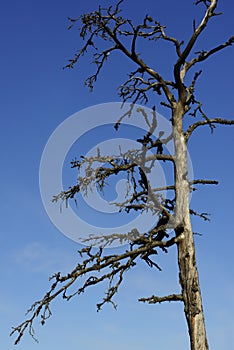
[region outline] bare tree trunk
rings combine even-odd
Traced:
[[[180,272],[180,283],[182,288],[182,292],[184,303],[184,310],[188,326],[190,341],[191,350],[209,350],[206,334],[203,311],[202,304],[201,293],[199,284],[194,245],[191,228],[185,227],[185,231],[186,239],[182,241],[178,245],[178,261]]]
[[[175,156],[175,174],[176,196],[176,214],[177,222],[179,225],[179,230],[178,234],[181,234],[181,229],[184,238],[178,242],[177,246],[178,254],[179,278],[182,289],[182,293],[184,305],[184,310],[187,322],[190,339],[191,350],[209,350],[207,339],[203,312],[202,301],[197,268],[195,250],[193,235],[190,218],[190,208],[189,203],[190,191],[188,179],[187,155],[186,144],[182,128],[182,118],[184,110],[178,102],[174,117],[174,134]]]

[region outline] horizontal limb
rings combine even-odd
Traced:
[[[214,180],[209,180],[197,179],[192,181],[191,182],[190,180],[189,185],[199,184],[203,184],[203,185],[205,184],[218,185],[218,181]]]
[[[146,298],[142,298],[138,299],[138,301],[145,302],[150,303],[148,304],[153,304],[165,302],[178,301],[183,301],[183,296],[180,294],[173,294],[166,296],[162,297],[154,296],[154,295],[150,297]]]

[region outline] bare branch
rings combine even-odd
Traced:
[[[234,36],[232,36],[224,43],[219,45],[212,49],[208,51],[204,51],[196,52],[194,53],[199,55],[198,56],[192,59],[189,63],[185,65],[185,71],[187,72],[190,68],[196,64],[196,63],[201,62],[207,59],[212,55],[222,50],[227,47],[232,45],[234,42]]]
[[[93,91],[94,85],[95,81],[96,82],[100,72],[112,51],[116,50],[117,48],[118,47],[114,46],[109,48],[108,49],[101,52],[102,53],[97,53],[94,55],[94,59],[95,58],[93,63],[95,63],[97,67],[95,74],[89,77],[85,80],[85,85],[87,85],[89,87],[90,91]]]
[[[181,72],[181,67],[184,65],[186,60],[194,46],[198,38],[205,28],[210,18],[214,16],[214,12],[216,8],[217,4],[217,0],[211,0],[204,16],[202,20],[196,29],[195,29],[193,34],[187,44],[185,48],[181,53],[174,67],[174,74],[176,83],[178,87],[180,96],[182,96],[181,94],[183,93],[184,89],[183,85],[183,81],[186,71],[185,67]]]
[[[204,213],[198,213],[192,209],[190,209],[190,214],[196,216],[197,216],[201,218],[205,221],[210,221],[210,219],[211,218],[207,217],[211,215],[208,213],[202,212]]]
[[[200,184],[207,184],[218,185],[218,181],[214,180],[208,180],[199,179],[195,180],[191,181],[190,180],[189,185]]]
[[[124,103],[129,100],[131,100],[133,104],[140,102],[144,104],[148,103],[148,92],[151,90],[159,95],[162,95],[162,84],[158,82],[155,82],[153,78],[152,77],[145,80],[143,77],[143,72],[141,77],[139,76],[134,76],[138,71],[139,73],[139,68],[137,71],[133,72],[129,75],[129,79],[119,87],[119,95],[123,100]],[[165,84],[169,86],[173,86],[173,82],[169,81],[165,81]]]
[[[162,297],[159,297],[154,295],[150,297],[146,298],[142,298],[138,299],[138,301],[145,302],[150,303],[148,304],[153,304],[165,302],[178,301],[183,301],[183,296],[180,294],[173,294],[171,295],[166,296]]]
[[[34,337],[33,326],[33,322],[37,317],[41,317],[42,326],[45,322],[52,314],[50,310],[50,305],[53,300],[60,295],[61,295],[63,299],[69,300],[73,297],[82,293],[89,287],[97,284],[106,280],[109,280],[109,284],[106,296],[101,303],[97,304],[97,310],[100,310],[105,303],[112,303],[115,308],[116,306],[112,299],[122,282],[123,278],[123,274],[136,265],[135,260],[138,258],[145,260],[147,264],[152,267],[156,267],[160,269],[158,265],[152,261],[149,257],[156,254],[155,247],[160,247],[164,248],[169,247],[175,244],[179,241],[180,237],[175,237],[165,241],[153,241],[150,237],[148,241],[146,236],[144,240],[133,241],[134,245],[139,246],[135,249],[126,250],[124,253],[117,255],[107,255],[102,256],[103,250],[102,246],[96,253],[92,253],[91,247],[84,248],[79,252],[82,257],[84,253],[89,257],[81,262],[83,263],[77,265],[73,271],[67,275],[63,276],[59,273],[57,273],[50,278],[54,281],[50,289],[41,300],[34,303],[28,311],[32,316],[16,327],[13,328],[11,335],[17,333],[18,335],[15,344],[18,344],[25,331],[28,329],[30,334]],[[84,276],[86,277],[85,281],[81,287],[75,288],[74,284],[77,282],[77,279]],[[70,294],[67,294],[72,285],[76,290]],[[111,268],[111,272],[102,272],[107,268]],[[113,279],[117,276],[117,282]]]
[[[161,38],[172,41],[177,45],[175,39],[171,39],[166,36],[160,24],[147,15],[145,17],[142,24],[135,27],[130,20],[126,19],[119,15],[121,2],[119,2],[115,8],[111,7],[106,9],[100,7],[99,10],[80,16],[77,20],[72,20],[72,27],[76,21],[81,21],[82,25],[80,31],[80,35],[84,41],[88,35],[87,41],[83,47],[69,63],[66,67],[73,68],[79,59],[86,53],[89,46],[93,46],[97,50],[97,48],[94,43],[96,38],[100,38],[107,42],[113,43],[114,45],[100,52],[94,53],[94,61],[97,65],[97,69],[96,73],[87,79],[86,84],[93,90],[93,83],[96,81],[101,69],[105,62],[108,55],[112,52],[116,50],[120,51],[138,66],[141,70],[145,72],[159,84],[167,99],[170,105],[176,100],[168,87],[168,82],[165,81],[160,74],[151,68],[141,59],[136,51],[136,42],[138,38],[154,39],[155,34],[160,33]],[[121,36],[127,36],[131,37],[131,49],[128,49],[124,43],[120,40]],[[149,87],[149,89],[156,90],[157,92],[158,87],[155,85]]]
[[[234,120],[228,120],[220,118],[214,118],[212,119],[205,120],[203,121],[199,121],[193,124],[189,127],[185,133],[185,137],[186,141],[187,142],[191,135],[194,131],[196,129],[200,126],[209,125],[213,126],[213,128],[216,126],[212,124],[232,125],[234,125]]]
[[[181,43],[176,39],[167,35],[166,36],[165,30],[163,26],[160,26],[161,34],[163,39],[165,40],[173,43],[176,49],[176,54],[177,52],[178,57],[181,57],[181,45],[185,42],[181,42]]]
[[[194,74],[194,77],[188,89],[187,90],[188,95],[187,96],[186,104],[188,108],[188,110],[190,109],[190,105],[196,103],[196,101],[194,95],[194,91],[197,80],[201,74],[202,72],[202,70],[199,71]]]

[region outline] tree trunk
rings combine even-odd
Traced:
[[[178,104],[173,117],[174,123],[175,168],[176,203],[176,218],[179,229],[177,230],[178,234],[182,234],[183,239],[179,240],[177,245],[179,272],[179,278],[181,286],[184,305],[184,310],[187,322],[190,340],[191,350],[209,350],[207,339],[203,312],[202,301],[197,269],[193,233],[190,218],[190,207],[189,203],[190,197],[190,191],[188,179],[187,154],[187,150],[182,127],[183,108]]]

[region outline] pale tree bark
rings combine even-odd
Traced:
[[[199,127],[208,125],[212,133],[216,124],[233,125],[234,121],[220,118],[209,118],[204,111],[201,102],[196,99],[194,90],[201,71],[196,71],[192,79],[187,79],[189,83],[184,84],[188,72],[198,64],[232,44],[234,40],[234,36],[230,37],[227,41],[209,50],[196,52],[195,47],[198,38],[203,32],[211,18],[220,14],[215,12],[218,0],[198,0],[194,3],[203,5],[204,14],[200,24],[193,23],[193,32],[189,40],[185,44],[166,34],[165,27],[148,15],[145,16],[143,22],[135,26],[131,20],[123,18],[120,12],[121,0],[117,5],[99,9],[75,19],[70,19],[72,28],[80,20],[80,36],[86,42],[66,67],[72,68],[90,48],[94,50],[93,58],[97,71],[84,82],[92,90],[101,70],[114,51],[120,52],[136,66],[136,70],[130,72],[128,80],[120,86],[119,94],[123,102],[140,103],[147,103],[149,95],[162,97],[160,104],[170,110],[173,135],[162,141],[160,152],[156,152],[158,145],[151,137],[156,126],[155,108],[152,109],[153,120],[148,132],[140,141],[146,150],[155,149],[155,158],[145,156],[145,163],[155,161],[172,162],[174,167],[174,183],[163,188],[174,192],[175,198],[169,200],[170,206],[166,205],[168,199],[156,195],[161,189],[154,189],[145,185],[143,179],[135,178],[134,172],[138,165],[131,158],[127,159],[128,153],[124,154],[125,162],[121,163],[112,156],[106,157],[100,155],[90,158],[83,158],[72,165],[78,169],[85,165],[88,170],[85,180],[55,196],[53,201],[73,199],[77,192],[85,191],[88,185],[95,184],[102,188],[109,177],[120,172],[130,173],[134,182],[134,196],[127,202],[120,205],[127,210],[147,210],[145,196],[149,196],[150,203],[155,210],[159,210],[161,216],[153,229],[140,235],[136,230],[124,235],[115,234],[108,237],[91,237],[87,242],[94,241],[100,244],[99,251],[93,252],[91,245],[80,250],[82,261],[71,272],[64,276],[58,273],[51,277],[53,281],[50,289],[41,300],[35,302],[29,310],[32,316],[13,329],[12,334],[17,333],[17,344],[27,328],[34,338],[33,321],[40,315],[42,324],[51,316],[50,303],[60,295],[67,300],[85,291],[87,287],[92,286],[104,281],[108,282],[107,292],[101,303],[97,304],[98,311],[106,303],[112,303],[115,308],[113,298],[122,282],[124,273],[135,266],[138,259],[142,259],[151,267],[161,268],[151,257],[157,255],[157,248],[165,251],[176,244],[178,255],[179,277],[181,293],[159,297],[154,295],[148,298],[142,298],[138,300],[152,304],[173,301],[183,302],[185,316],[188,328],[191,350],[208,350],[200,284],[199,282],[193,231],[190,218],[192,213],[207,221],[206,215],[195,212],[190,206],[190,194],[195,184],[217,184],[217,181],[200,179],[188,180],[187,144],[194,131]],[[137,43],[142,39],[156,43],[160,40],[174,46],[177,56],[176,62],[172,63],[173,75],[172,80],[166,80],[154,67],[149,67],[137,52]],[[126,239],[130,248],[116,255],[104,255],[103,248],[110,242]],[[163,154],[163,147],[172,137],[174,144],[174,155]],[[193,121],[185,131],[183,122],[189,113]],[[95,39],[102,39],[107,47],[99,51]],[[87,277],[82,286],[74,287],[80,277]],[[92,164],[98,161],[102,165],[97,169],[93,169]],[[174,232],[171,238],[167,233],[168,229]],[[123,118],[116,122],[116,130]],[[73,291],[69,293],[71,286]]]
[[[186,141],[183,133],[181,116],[183,114],[178,105],[174,113],[174,133],[175,155],[175,176],[176,200],[176,216],[179,227],[179,235],[182,231],[182,237],[177,244],[179,273],[179,279],[182,290],[183,301],[184,305],[184,311],[186,318],[188,327],[191,350],[208,350],[208,345],[202,303],[202,299],[196,261],[196,256],[193,233],[190,217],[190,188],[188,179],[187,150]]]

